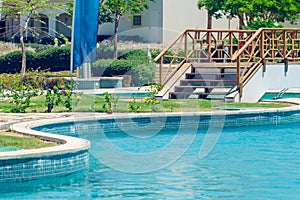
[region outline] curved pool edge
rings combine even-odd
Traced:
[[[26,150],[18,150],[14,151],[0,152],[0,183],[19,182],[29,181],[38,179],[60,177],[87,170],[89,163],[89,154],[88,150],[90,147],[90,141],[84,139],[61,135],[52,134],[33,130],[31,128],[30,122],[22,122],[10,126],[12,131],[14,131],[26,135],[34,136],[43,140],[59,143],[58,145],[53,147],[41,148]]]
[[[58,155],[88,150],[90,147],[90,141],[84,139],[67,136],[47,133],[39,131],[32,130],[32,122],[24,122],[11,125],[10,127],[12,131],[26,135],[34,136],[43,140],[58,143],[57,146],[42,148],[32,149],[26,150],[22,150],[6,152],[0,152],[0,160],[10,159],[25,158],[31,158],[45,156]],[[52,121],[48,119],[44,121]],[[43,121],[42,119],[37,121]]]
[[[300,111],[300,105],[296,105],[288,107],[280,108],[275,108],[238,110],[223,110],[203,112],[172,112],[150,113],[115,113],[111,114],[95,113],[85,113],[75,114],[68,117],[64,117],[58,118],[37,120],[25,122],[17,123],[10,126],[11,130],[22,134],[34,136],[46,140],[53,141],[61,144],[53,147],[42,148],[27,150],[23,150],[7,152],[0,152],[0,160],[7,159],[19,158],[36,157],[48,155],[54,155],[68,153],[73,153],[78,151],[87,150],[90,148],[90,141],[83,139],[64,135],[54,134],[33,130],[32,128],[45,125],[51,124],[81,121],[86,121],[106,119],[118,119],[136,117],[136,118],[149,117],[176,116],[201,116],[224,115],[232,115],[255,114],[270,113],[294,111]]]
[[[5,152],[0,152],[0,182],[7,182],[26,181],[45,177],[64,176],[77,172],[84,169],[88,169],[90,141],[84,139],[68,136],[44,132],[33,130],[33,128],[40,126],[52,124],[98,120],[135,118],[152,117],[174,117],[178,116],[182,117],[205,116],[208,118],[215,115],[227,115],[233,124],[239,123],[238,118],[242,118],[249,117],[248,124],[250,120],[253,126],[256,122],[256,116],[265,115],[273,120],[274,116],[280,114],[290,112],[300,114],[300,105],[282,108],[278,108],[237,110],[223,110],[204,112],[183,112],[161,113],[115,113],[110,115],[101,113],[75,113],[68,117],[38,120],[19,123],[11,125],[11,130],[22,134],[35,136],[44,140],[53,141],[61,144],[60,145],[53,147]]]

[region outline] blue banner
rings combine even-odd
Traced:
[[[74,20],[73,25],[73,39],[72,43],[73,47],[73,67],[72,71],[86,62],[94,62],[96,59],[96,46],[97,40],[98,24],[98,20],[99,0],[75,0],[75,4],[73,20]]]

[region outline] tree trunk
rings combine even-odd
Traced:
[[[238,14],[239,22],[239,30],[243,30],[244,28],[244,18],[243,14]]]
[[[25,21],[24,26],[20,33],[20,39],[22,54],[22,59],[21,74],[20,76],[21,82],[24,77],[26,72],[26,54],[24,40],[24,35],[26,32],[28,28],[28,24],[32,13],[32,11],[28,16],[26,20]],[[21,19],[20,22],[21,24]]]
[[[120,18],[120,14],[119,11],[116,11],[115,15],[115,19],[114,34],[114,53],[113,57],[115,60],[118,56],[118,48],[117,50],[118,46],[117,48],[118,38],[118,31]],[[118,0],[117,4],[119,5],[120,4],[120,0]]]
[[[212,21],[213,19],[211,15],[209,14],[206,16],[208,17],[207,22],[207,29],[212,29]]]
[[[115,60],[118,56],[118,49],[117,45],[118,41],[118,33],[119,19],[117,19],[115,20],[114,35],[114,52],[113,57]]]
[[[20,39],[22,54],[22,61],[21,70],[21,74],[20,79],[22,80],[24,78],[26,70],[26,54],[24,40],[24,36],[22,32],[21,33]]]

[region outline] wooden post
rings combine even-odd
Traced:
[[[229,35],[230,51],[229,49],[229,51],[230,59],[232,57],[233,53],[233,47],[232,34],[234,33],[230,32]]]
[[[239,92],[240,96],[241,98],[242,96],[242,86],[240,74],[240,55],[237,59],[237,88]]]
[[[284,62],[285,72],[286,74],[288,70],[288,58],[284,58]]]
[[[210,56],[209,59],[211,59],[211,31],[208,31],[207,33],[207,37],[208,51],[208,55]]]
[[[162,85],[162,73],[163,69],[162,71],[163,65],[163,55],[160,59],[159,70],[159,84]]]
[[[260,47],[260,52],[261,56],[260,54],[262,60],[263,68],[263,72],[266,72],[266,66],[267,62],[265,56],[265,45],[264,47],[265,43],[264,45],[265,40],[264,42],[265,38],[265,34],[264,36],[265,32],[263,31],[261,32]]]
[[[267,72],[266,71],[267,62],[265,58],[262,58],[263,70],[263,72]]]
[[[185,58],[185,62],[188,62],[188,33],[186,30],[185,35],[185,41],[184,48]]]
[[[287,32],[285,31],[284,30],[283,41],[284,45],[283,50],[283,55],[284,59],[286,59],[287,51],[287,39],[286,41],[287,36]]]

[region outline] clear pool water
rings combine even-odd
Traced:
[[[88,139],[92,142],[90,165],[87,171],[66,177],[10,184],[4,184],[0,185],[1,199],[102,199],[252,199],[299,199],[300,187],[300,123],[293,123],[284,125],[254,127],[224,128],[217,144],[211,153],[203,159],[199,159],[198,154],[206,132],[205,130],[199,130],[192,143],[184,154],[174,163],[162,169],[153,172],[137,174],[121,172],[106,166],[98,159],[98,154],[109,149],[102,148],[101,141],[96,130],[90,128],[81,130],[80,136]],[[121,131],[105,133],[112,143],[127,151],[144,153],[156,151],[171,141],[177,133],[177,129],[163,130],[149,139],[130,136]],[[38,129],[55,133],[67,133],[71,135],[76,135],[74,124],[70,123],[57,126],[46,126]],[[147,134],[147,128],[141,131],[137,130],[136,134]],[[191,133],[187,129],[183,136],[188,138]]]
[[[0,146],[0,152],[4,152],[11,151],[21,150],[21,148],[19,148],[11,146]]]
[[[270,92],[266,93],[262,96],[260,100],[262,101],[265,100],[273,100],[278,97],[278,93],[275,93]],[[278,99],[291,98],[300,98],[300,93],[285,93]]]
[[[117,97],[122,98],[143,98],[148,97],[149,93],[150,92],[139,92],[135,93],[114,93]],[[103,94],[96,94],[99,96],[103,96]]]

